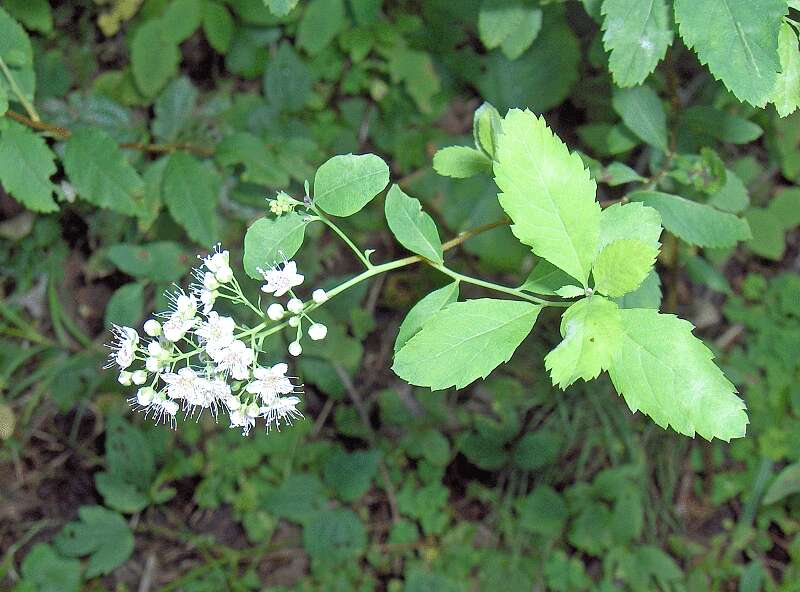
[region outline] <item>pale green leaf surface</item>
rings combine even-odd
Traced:
[[[436,151],[433,160],[433,168],[439,175],[456,178],[467,178],[481,173],[492,174],[492,162],[488,156],[476,149],[466,146],[449,146]]]
[[[516,349],[532,329],[542,307],[525,302],[489,299],[479,299],[451,304],[425,322],[421,330],[404,345],[396,355],[393,368],[397,375],[412,384],[437,390],[451,387],[462,388],[479,378],[484,378],[500,364],[508,361]]]
[[[638,288],[614,300],[620,308],[649,308],[659,310],[662,298],[660,277],[654,268],[651,270]]]
[[[348,154],[333,157],[321,165],[314,178],[314,204],[326,212],[335,216],[349,216],[359,211],[385,188],[389,181],[389,168],[381,158],[372,154],[356,155]]]
[[[782,469],[777,476],[768,489],[763,499],[763,504],[772,504],[796,493],[800,492],[800,463],[794,463]]]
[[[790,24],[783,23],[780,28],[778,40],[778,49],[780,60],[781,70],[777,78],[775,88],[772,99],[780,116],[785,117],[794,112],[800,105],[800,49],[797,32]]]
[[[172,0],[164,12],[161,18],[164,29],[167,33],[168,38],[176,44],[180,44],[191,36],[199,27],[201,23],[203,12],[203,6],[200,0]]]
[[[515,30],[524,19],[525,15],[525,7],[520,0],[483,0],[478,15],[478,31],[480,39],[487,49],[493,49],[500,46],[503,41]]]
[[[397,353],[423,326],[427,320],[440,311],[446,306],[457,300],[459,292],[458,282],[454,282],[428,294],[414,305],[409,311],[400,326],[394,346],[394,352]]]
[[[573,285],[565,285],[555,291],[555,294],[563,298],[567,298],[567,299],[585,295],[586,293],[585,288]]]
[[[312,89],[312,76],[307,65],[295,51],[290,43],[283,41],[274,55],[268,62],[264,72],[263,83],[264,94],[272,105],[283,111],[290,112],[297,112],[303,109]]]
[[[169,83],[159,96],[154,105],[155,116],[152,126],[153,134],[159,141],[166,142],[174,141],[191,120],[198,96],[198,92],[188,77],[183,76]]]
[[[725,184],[716,192],[709,196],[708,203],[718,209],[735,214],[744,211],[750,205],[750,200],[747,188],[738,176],[732,170],[726,170]]]
[[[107,303],[104,313],[104,323],[107,328],[111,328],[115,324],[121,326],[136,326],[141,320],[144,314],[144,285],[135,281],[122,286],[115,291]]]
[[[496,108],[488,102],[484,102],[475,112],[473,118],[473,137],[476,148],[483,151],[490,159],[494,156],[498,133],[501,133],[502,119]],[[436,157],[434,154],[434,161]]]
[[[304,238],[304,234],[307,223],[302,215],[296,212],[291,212],[276,218],[262,218],[255,221],[247,230],[244,240],[244,248],[243,265],[247,274],[254,279],[262,279],[259,268],[267,270],[277,263],[290,259],[295,255],[302,245]]]
[[[600,252],[596,260],[592,271],[595,282],[595,290],[611,297],[619,297],[633,291],[639,287],[652,268],[659,249],[638,239],[621,239],[610,243]]]
[[[329,45],[346,24],[344,0],[311,0],[308,4],[298,27],[297,38],[297,45],[313,56],[317,54]]]
[[[615,90],[612,100],[613,108],[622,119],[625,125],[642,140],[664,152],[668,152],[668,144],[666,118],[664,108],[658,95],[647,85],[633,88]]]
[[[20,586],[14,588],[14,592],[78,592],[81,581],[81,565],[78,560],[65,558],[49,545],[44,543],[35,543],[27,554],[21,564],[21,573],[24,579]]]
[[[614,204],[602,211],[600,221],[600,236],[598,244],[598,251],[603,249],[612,242],[625,239],[637,239],[656,249],[660,247],[659,239],[662,232],[661,217],[658,211],[639,202],[634,202],[625,204]]]
[[[543,259],[538,261],[523,284],[520,287],[521,290],[544,295],[555,295],[559,289],[572,283],[575,279],[563,271],[546,260]]]
[[[19,201],[29,210],[44,213],[58,211],[58,206],[53,198],[54,186],[50,178],[56,171],[55,156],[42,138],[23,126],[14,122],[8,122],[6,127],[0,134],[0,180],[6,192]]]
[[[385,213],[388,224],[393,234],[402,245],[409,250],[429,260],[439,264],[443,263],[443,252],[441,242],[435,222],[429,215],[422,210],[421,204],[418,200],[407,195],[395,183],[388,192],[385,203]]]
[[[207,163],[203,163],[185,152],[176,152],[171,156],[164,172],[163,187],[163,198],[172,217],[184,228],[191,240],[209,249],[218,237],[216,207],[221,186],[221,180],[215,170]]]
[[[300,0],[263,0],[266,7],[267,6],[274,15],[281,17],[287,16],[298,4]]]
[[[542,10],[538,8],[525,7],[523,15],[516,25],[503,40],[500,46],[502,53],[510,60],[514,60],[521,56],[531,45],[539,34],[542,27]]]
[[[529,111],[513,109],[505,116],[494,165],[495,180],[502,193],[498,196],[502,206],[514,223],[511,230],[521,242],[530,246],[535,254],[549,261],[585,285],[597,248],[600,220],[600,207],[595,199],[596,185],[576,153],[571,154],[566,146],[547,126],[543,118],[539,118]]]
[[[139,90],[147,97],[154,97],[177,72],[181,57],[177,43],[172,38],[165,24],[159,19],[153,19],[142,24],[135,32],[131,42],[131,66],[134,79]]]
[[[176,282],[187,272],[191,259],[184,249],[178,243],[169,241],[158,241],[140,245],[121,243],[115,244],[109,247],[107,255],[109,260],[122,271],[134,277],[147,279],[158,282]]]
[[[134,547],[133,535],[124,518],[118,513],[99,506],[82,506],[78,511],[79,521],[67,523],[55,538],[54,544],[62,554],[74,557],[90,555],[85,576],[91,578],[108,573],[125,562],[132,554]]]
[[[663,428],[671,427],[677,432],[692,437],[696,433],[708,440],[715,438],[727,441],[744,436],[748,420],[744,402],[735,394],[736,390],[714,363],[712,352],[692,334],[693,326],[687,321],[649,309],[622,309],[623,341],[608,370],[617,392],[623,395],[632,412],[641,411]]]

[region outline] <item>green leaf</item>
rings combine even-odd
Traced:
[[[198,91],[187,77],[183,76],[169,83],[159,96],[154,105],[155,117],[152,124],[152,130],[155,137],[162,142],[173,142],[191,121],[198,96]]]
[[[555,294],[563,298],[567,298],[568,299],[586,295],[586,291],[585,288],[573,285],[565,285],[555,291]]]
[[[7,91],[5,86],[0,85],[0,117],[5,115],[9,107]]]
[[[137,486],[124,480],[122,476],[101,471],[95,474],[95,486],[97,490],[103,498],[105,504],[114,509],[126,513],[133,513],[141,511],[148,506],[150,502],[150,498]]]
[[[330,44],[347,24],[344,2],[343,0],[311,0],[307,6],[298,27],[296,41],[297,45],[311,55],[316,55]]]
[[[531,532],[537,533],[552,539],[558,536],[562,531],[568,519],[568,510],[561,496],[553,489],[546,485],[538,485],[526,497],[518,498],[516,504],[520,527]]]
[[[265,6],[267,6],[274,15],[280,17],[286,16],[296,7],[300,0],[263,0]]]
[[[453,302],[457,300],[459,292],[458,282],[454,282],[428,294],[413,306],[401,324],[394,346],[395,354],[418,332],[431,317]]]
[[[617,186],[633,182],[643,182],[647,180],[629,166],[619,162],[612,162],[602,170],[602,175],[598,177],[599,181],[610,186]]]
[[[301,111],[310,95],[312,88],[312,77],[307,65],[297,54],[289,43],[283,41],[275,54],[268,62],[264,72],[263,85],[264,94],[270,103],[281,111],[290,112]]]
[[[154,97],[177,72],[181,58],[181,54],[177,43],[171,38],[171,34],[161,19],[154,19],[146,22],[136,29],[131,40],[131,64],[132,72],[137,88],[147,97]]]
[[[288,174],[262,140],[255,135],[245,132],[236,132],[227,136],[216,146],[215,155],[217,162],[224,166],[239,164],[244,165],[244,169],[240,176],[242,181],[264,185],[271,188],[286,187],[291,183]]]
[[[763,129],[757,124],[737,115],[710,106],[696,105],[682,111],[680,117],[681,126],[685,126],[688,130],[702,138],[706,137],[713,138],[722,142],[738,144],[746,144],[754,141],[763,135]]]
[[[494,170],[496,183],[502,192],[498,196],[501,205],[513,221],[512,232],[521,242],[530,246],[535,254],[549,261],[579,281],[585,286],[597,248],[600,220],[600,207],[595,198],[596,186],[578,155],[570,152],[566,146],[547,126],[543,118],[539,118],[530,112],[515,109],[508,112],[503,122],[503,133],[499,137]]]
[[[81,579],[81,566],[79,560],[63,558],[49,545],[44,543],[36,543],[22,561],[21,570],[23,582],[31,587],[21,587],[20,592],[78,592]]]
[[[402,82],[406,91],[414,101],[422,113],[431,113],[433,109],[432,99],[441,89],[441,83],[429,53],[404,47],[394,47],[388,53],[388,69],[392,82],[396,84]]]
[[[144,315],[144,288],[143,284],[134,282],[126,284],[116,290],[107,303],[104,317],[105,325],[108,329],[114,324],[122,326],[136,326]]]
[[[800,463],[794,463],[783,468],[768,489],[763,499],[763,504],[772,504],[796,493],[800,492]]]
[[[315,475],[299,473],[294,473],[285,479],[278,488],[268,492],[264,497],[263,508],[280,518],[285,518],[294,522],[305,523],[311,520],[329,504],[323,484]]]
[[[165,169],[162,187],[164,201],[171,215],[186,231],[189,237],[198,244],[208,248],[218,239],[216,206],[221,186],[221,180],[215,170],[207,163],[203,163],[187,153],[178,151],[171,155]]]
[[[497,136],[501,133],[502,119],[497,109],[488,102],[484,102],[475,112],[473,118],[473,135],[475,147],[480,150],[491,159],[494,157],[495,150],[497,143]],[[436,159],[436,155],[434,155],[434,164]]]
[[[161,18],[163,29],[168,36],[168,39],[176,44],[180,44],[191,36],[199,27],[201,23],[203,8],[201,4],[201,0],[172,0],[164,12]]]
[[[381,158],[372,154],[356,155],[348,154],[333,157],[321,165],[314,178],[314,204],[331,215],[346,217],[359,211],[385,188],[389,181],[389,168]]]
[[[639,201],[659,211],[665,228],[686,242],[702,247],[719,248],[733,246],[739,241],[748,240],[751,236],[748,222],[729,213],[719,211],[710,206],[690,201],[678,196],[652,191],[641,191],[628,195],[632,201]]]
[[[125,273],[134,277],[167,283],[177,282],[188,270],[190,259],[188,255],[178,243],[167,241],[158,241],[140,245],[122,243],[113,245],[108,250],[107,255],[110,261]]]
[[[621,309],[623,329],[623,341],[608,370],[616,390],[623,395],[632,412],[640,411],[651,417],[655,423],[664,428],[671,427],[677,432],[692,437],[696,433],[708,440],[718,438],[725,441],[744,436],[748,419],[743,401],[736,396],[734,387],[713,362],[713,354],[701,341],[692,335],[693,326],[687,321],[649,309]]]
[[[47,34],[53,32],[53,21],[52,10],[49,4],[48,0],[4,0],[4,6],[14,17],[25,25],[28,29],[37,31]]]
[[[622,297],[614,299],[620,308],[649,308],[659,310],[662,298],[660,277],[654,268],[652,269],[637,289],[622,296]]]
[[[726,170],[725,184],[716,192],[709,196],[708,204],[720,210],[736,214],[746,210],[750,203],[750,200],[747,188],[738,176],[732,170]]]
[[[602,250],[612,242],[625,239],[636,239],[657,250],[661,246],[659,240],[662,230],[661,217],[658,211],[639,202],[623,204],[614,204],[602,211],[600,221],[600,235],[598,245],[598,250]]]
[[[34,70],[33,53],[30,40],[24,29],[0,6],[0,56],[5,62],[22,93],[28,101],[33,101],[36,87],[36,75]],[[0,86],[6,89],[8,95],[13,98],[14,94],[11,90],[5,75],[0,72]]]
[[[563,271],[546,260],[539,260],[525,281],[519,289],[537,294],[548,295],[556,295],[558,290],[572,283],[574,279]]]
[[[303,544],[311,560],[330,565],[336,565],[354,561],[365,551],[367,540],[366,529],[356,514],[350,510],[341,508],[332,510],[326,510],[316,513],[303,530]]]
[[[636,88],[622,89],[615,89],[612,100],[613,108],[622,119],[625,125],[642,140],[664,152],[668,151],[666,116],[663,106],[657,94],[649,87],[645,85]]]
[[[55,156],[42,138],[27,128],[15,122],[6,122],[7,126],[0,134],[0,180],[6,192],[19,201],[29,210],[44,213],[58,211],[58,206],[53,198],[54,188],[50,178],[56,171]]]
[[[595,282],[595,290],[603,294],[613,297],[619,297],[635,290],[641,284],[652,268],[658,253],[658,249],[638,239],[623,239],[612,242],[603,248],[596,260],[592,271]]]
[[[126,161],[122,152],[113,138],[99,127],[82,127],[73,132],[65,146],[63,160],[65,170],[79,197],[97,206],[110,209],[126,215],[136,215],[140,213],[140,204],[144,188],[144,182],[134,168]]]
[[[787,13],[787,0],[674,0],[675,18],[680,28],[680,33],[686,45],[696,51],[701,63],[707,64],[713,76],[722,82],[741,101],[746,101],[755,106],[763,106],[773,92],[780,65],[777,49],[779,29],[783,15]]]
[[[443,264],[443,250],[436,225],[432,218],[422,210],[421,204],[418,200],[407,195],[395,183],[388,192],[385,203],[385,213],[388,224],[392,232],[400,244],[409,250],[435,263]]]
[[[82,506],[78,511],[80,521],[67,524],[55,538],[54,543],[58,550],[68,556],[76,557],[90,555],[85,575],[89,578],[107,574],[127,561],[134,549],[134,540],[133,535],[126,521],[120,514],[99,506]]]
[[[639,85],[652,73],[665,54],[673,39],[672,25],[668,7],[664,0],[605,0],[602,5],[603,23],[603,41],[605,49],[610,52],[609,68],[618,87],[626,87]]]
[[[561,323],[561,334],[564,340],[545,357],[545,367],[550,373],[553,384],[564,389],[580,378],[586,381],[596,378],[602,370],[608,369],[614,356],[622,343],[622,320],[619,308],[615,303],[600,296],[594,296],[576,302],[564,313]]]
[[[478,31],[481,41],[487,49],[493,49],[500,46],[503,41],[524,21],[525,13],[525,6],[518,0],[483,0],[478,15]]]
[[[542,307],[525,302],[488,299],[478,299],[451,304],[426,321],[421,330],[405,344],[395,356],[393,369],[397,375],[412,384],[437,390],[454,386],[459,389],[479,378],[485,378],[496,366],[509,360],[520,343],[531,331]]]
[[[767,208],[751,208],[744,214],[752,233],[752,237],[747,246],[752,251],[761,257],[775,261],[780,261],[783,257],[786,249],[785,230],[781,219],[774,212]]]
[[[259,268],[267,270],[278,262],[290,259],[295,255],[302,245],[304,238],[304,234],[307,223],[302,215],[296,212],[291,212],[276,218],[262,218],[257,220],[250,226],[245,234],[243,264],[245,271],[251,278],[262,279]]]
[[[202,26],[206,38],[213,49],[222,54],[227,53],[232,41],[236,26],[233,19],[225,5],[213,0],[206,0],[202,20]]]
[[[108,471],[95,473],[95,483],[99,492],[103,495],[105,504],[122,512],[133,513],[146,507],[148,500],[145,493],[151,489],[155,473],[155,463],[153,451],[148,440],[140,430],[134,427],[120,416],[113,415],[108,418],[105,439],[105,459]]]
[[[455,178],[467,178],[481,173],[492,174],[492,160],[479,150],[465,146],[450,146],[439,150],[434,154],[433,163],[434,170],[440,175]]]
[[[340,500],[347,502],[359,500],[370,488],[379,466],[380,452],[376,450],[350,452],[338,451],[330,456],[325,464],[323,471],[326,484],[334,490]]]
[[[543,14],[541,8],[524,7],[523,16],[502,42],[500,47],[503,54],[510,60],[514,60],[518,58],[528,49],[538,36],[542,28]]]
[[[780,116],[785,117],[794,112],[800,105],[800,48],[798,44],[798,36],[794,28],[786,23],[781,23],[778,40],[778,51],[780,59],[781,69],[776,81],[775,88],[772,95],[772,99]]]

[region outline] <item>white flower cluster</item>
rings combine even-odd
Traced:
[[[286,326],[297,329],[296,336],[287,350],[294,356],[301,354],[302,320],[309,320],[308,336],[315,340],[323,339],[328,332],[325,326],[310,319],[308,312],[329,297],[323,290],[314,290],[310,305],[305,305],[292,291],[304,281],[294,261],[287,261],[261,272],[266,282],[261,289],[277,298],[288,295],[286,306],[291,315],[287,321],[280,322],[287,313],[282,304],[275,302],[268,306],[265,322],[254,328],[240,327],[232,317],[222,315],[212,307],[220,297],[260,312],[243,293],[229,265],[229,253],[218,246],[193,273],[197,280],[189,294],[179,291],[170,295],[171,308],[144,323],[143,330],[147,337],[141,338],[134,328],[114,326],[109,366],[120,367],[119,382],[126,386],[135,385],[140,388],[130,402],[155,420],[175,426],[178,412],[182,410],[186,418],[198,416],[207,410],[216,418],[221,410],[228,413],[231,427],[240,428],[246,436],[258,418],[263,418],[268,430],[303,416],[297,408],[302,388],[287,375],[288,367],[286,363],[260,364],[256,342]],[[137,361],[145,368],[130,370]]]

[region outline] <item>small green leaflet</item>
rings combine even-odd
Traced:
[[[541,8],[528,7],[524,7],[524,12],[521,19],[501,43],[500,48],[503,54],[510,60],[514,60],[521,56],[531,45],[538,36],[542,28],[543,14]]]
[[[458,282],[454,282],[428,294],[413,306],[401,324],[394,346],[394,352],[397,353],[423,326],[428,319],[458,298],[459,290]]]
[[[364,525],[355,513],[351,510],[343,508],[322,510],[312,515],[303,528],[303,546],[313,561],[326,565],[339,565],[352,561],[363,553],[367,545],[367,535]]]
[[[120,514],[99,506],[82,506],[78,511],[80,521],[68,523],[55,538],[54,543],[58,550],[65,555],[74,557],[90,555],[85,575],[90,578],[109,573],[129,559],[134,549],[134,540],[133,535],[126,521]]]
[[[43,139],[22,125],[9,121],[6,128],[0,132],[0,180],[6,192],[19,201],[28,209],[37,212],[46,213],[59,210],[53,198],[54,188],[50,178],[56,171],[55,156]]]
[[[273,14],[279,17],[287,16],[298,4],[299,0],[263,0],[266,7],[268,7]]]
[[[540,259],[537,263],[523,284],[519,289],[537,294],[548,295],[556,295],[559,289],[571,285],[574,279],[563,271],[546,260]]]
[[[633,412],[641,411],[663,428],[670,426],[677,432],[692,437],[696,433],[708,440],[716,438],[726,441],[744,436],[748,420],[744,403],[735,393],[735,388],[713,362],[713,354],[692,332],[693,326],[687,321],[649,309],[621,309],[623,332],[623,342],[613,359],[609,371],[614,386],[625,398],[627,404]]]
[[[307,223],[302,215],[296,212],[291,212],[276,218],[262,218],[255,221],[247,230],[244,240],[244,247],[243,264],[245,271],[252,279],[263,279],[259,269],[267,270],[277,263],[290,259],[295,255],[302,245],[304,238],[304,234]]]
[[[407,195],[395,183],[388,192],[385,203],[385,213],[388,224],[393,234],[402,245],[409,250],[435,263],[442,264],[443,260],[442,246],[435,222],[427,213],[423,212],[421,204],[418,200]]]
[[[203,9],[202,26],[206,39],[213,49],[222,54],[226,54],[231,44],[236,28],[235,23],[227,8],[221,3],[214,0],[207,0]]]
[[[625,239],[637,239],[656,249],[660,248],[659,238],[662,232],[661,217],[658,211],[639,202],[633,202],[625,204],[615,204],[603,210],[600,219],[600,235],[598,249],[601,250],[612,242]]]
[[[503,121],[503,132],[499,137],[494,166],[495,180],[502,193],[498,196],[501,205],[513,221],[512,232],[521,242],[530,246],[535,254],[549,261],[579,281],[585,286],[597,248],[600,219],[600,207],[595,199],[596,187],[578,154],[569,152],[566,146],[547,126],[543,118],[536,117],[531,111],[511,109]]]
[[[796,493],[800,492],[800,463],[795,463],[783,468],[770,486],[763,499],[763,504],[772,504]]]
[[[607,370],[622,341],[622,321],[619,307],[613,302],[598,295],[579,300],[564,313],[561,323],[561,334],[564,340],[545,357],[545,367],[550,373],[553,384],[564,389],[580,378],[586,381],[596,378],[602,370]]]
[[[367,451],[357,451],[350,453],[343,451],[338,451],[331,455],[326,462],[323,470],[325,483],[336,493],[338,498],[347,502],[359,500],[370,488],[372,481],[378,469],[380,458],[380,453],[377,449]]]
[[[639,87],[615,90],[612,99],[613,108],[622,119],[625,125],[642,140],[664,152],[668,151],[666,116],[663,106],[657,94],[649,87],[645,85]]]
[[[691,201],[678,196],[652,191],[639,191],[628,195],[632,201],[639,201],[659,211],[665,228],[688,243],[703,247],[718,248],[733,246],[738,242],[750,239],[751,235],[747,221],[727,212],[722,212],[710,206]]]
[[[164,172],[162,188],[164,201],[172,217],[184,228],[191,239],[208,249],[217,239],[217,220],[216,207],[221,186],[219,175],[209,163],[202,162],[185,152],[175,152],[171,156]]]
[[[311,55],[316,55],[330,44],[347,23],[345,11],[344,0],[311,0],[307,5],[297,30],[297,45]]]
[[[389,181],[389,168],[381,158],[372,154],[356,155],[348,154],[333,157],[321,165],[314,178],[314,204],[327,213],[336,216],[349,216],[359,211],[385,188]]]
[[[714,77],[722,82],[741,101],[746,101],[755,106],[763,106],[772,94],[780,67],[778,52],[778,32],[783,17],[787,12],[787,0],[674,0],[675,21],[679,24],[681,35],[687,46],[696,51],[701,63],[707,64]]]
[[[21,570],[23,580],[15,588],[15,592],[78,592],[81,581],[81,565],[78,560],[65,558],[54,550],[50,545],[43,543],[36,543],[22,561]]]
[[[271,188],[280,188],[288,186],[290,181],[287,171],[280,165],[275,157],[260,138],[248,132],[233,132],[216,145],[215,158],[217,162],[224,166],[242,164],[244,169],[241,174],[241,179],[246,182],[264,185]]]
[[[663,58],[673,39],[673,33],[671,19],[667,5],[664,0],[605,0],[602,5],[603,23],[603,41],[605,49],[610,51],[609,68],[617,85],[621,87],[635,86],[642,83]]]
[[[492,160],[479,150],[466,146],[450,146],[439,150],[435,154],[433,160],[433,168],[439,175],[455,178],[467,178],[481,173],[492,174]]]
[[[780,116],[785,117],[794,112],[800,105],[800,48],[798,44],[798,36],[794,28],[786,23],[781,23],[778,40],[778,50],[780,58],[781,70],[777,78],[776,84],[772,99]]]
[[[525,13],[525,7],[521,1],[497,0],[483,0],[478,15],[478,31],[481,41],[487,49],[493,49],[500,46],[503,41],[515,30],[524,19]]]
[[[500,364],[508,361],[516,349],[532,329],[542,307],[525,302],[490,299],[476,299],[451,304],[425,322],[421,330],[404,345],[396,355],[393,368],[397,375],[412,384],[438,390],[451,387],[462,388],[478,378],[484,378]]]
[[[139,90],[147,97],[154,97],[177,72],[181,58],[181,54],[176,41],[172,39],[167,24],[160,19],[153,19],[146,22],[136,29],[131,42],[131,66],[134,79]]]
[[[66,144],[63,159],[64,168],[79,197],[102,208],[107,208],[126,215],[136,215],[141,213],[139,207],[144,188],[144,182],[134,168],[126,161],[122,152],[113,138],[100,128],[92,127],[84,127],[74,131]]]
[[[639,287],[652,268],[658,253],[658,249],[638,239],[624,239],[611,242],[600,252],[594,264],[592,273],[595,281],[595,290],[610,297],[619,297],[633,291]]]
[[[480,150],[491,159],[494,156],[498,133],[501,133],[502,119],[497,109],[488,102],[484,102],[475,112],[473,118],[473,136],[475,147]],[[433,156],[435,161],[436,155]]]
[[[565,285],[555,291],[555,294],[563,298],[569,299],[578,297],[586,295],[586,289],[578,286],[572,285]]]
[[[29,101],[33,101],[36,84],[36,75],[34,71],[33,52],[30,39],[21,25],[0,6],[0,56],[8,67],[21,91]],[[0,72],[0,85],[7,89],[8,94],[12,94],[5,75]]]

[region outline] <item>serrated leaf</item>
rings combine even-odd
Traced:
[[[314,204],[327,213],[336,216],[349,216],[359,211],[385,188],[389,181],[389,168],[381,158],[373,154],[356,155],[348,154],[333,157],[321,165],[314,178]]]
[[[302,215],[296,212],[291,212],[276,218],[262,218],[255,221],[247,230],[244,240],[244,248],[243,265],[247,274],[254,279],[263,279],[257,268],[268,269],[277,263],[290,259],[295,255],[302,245],[304,238],[304,234],[307,223]]]
[[[478,299],[451,304],[425,322],[421,330],[404,345],[396,355],[392,369],[399,376],[412,384],[437,390],[451,387],[462,388],[478,378],[484,378],[500,364],[508,361],[524,338],[530,333],[541,309],[540,306],[524,302],[489,299]]]
[[[154,97],[177,72],[181,57],[177,43],[171,37],[170,31],[160,19],[153,19],[142,24],[135,32],[131,41],[131,67],[136,86],[146,97]]]
[[[614,300],[620,308],[649,308],[659,310],[662,298],[660,277],[654,268],[650,272],[637,289],[622,296]]]
[[[207,0],[203,9],[202,25],[205,36],[209,44],[213,49],[222,54],[226,54],[231,44],[236,27],[235,23],[226,6],[214,0]]]
[[[171,215],[186,231],[188,236],[197,243],[209,249],[217,239],[217,220],[216,207],[221,186],[219,175],[206,163],[201,162],[186,152],[179,151],[171,155],[165,169],[162,187],[164,201]]]
[[[519,289],[537,294],[548,295],[556,295],[559,289],[572,283],[574,279],[563,271],[546,260],[543,259],[538,261],[529,275]]]
[[[99,506],[82,506],[78,511],[80,521],[66,524],[53,541],[61,553],[74,557],[90,555],[85,575],[90,578],[109,573],[122,564],[131,556],[134,546],[133,535],[124,518],[119,514]]]
[[[326,462],[323,469],[324,479],[327,485],[335,491],[339,499],[346,502],[350,502],[358,500],[370,489],[373,479],[377,472],[380,459],[380,452],[375,450],[357,451],[351,453],[339,451],[331,455]]]
[[[722,81],[740,101],[746,101],[755,106],[763,106],[773,91],[780,66],[777,50],[778,32],[783,15],[787,12],[786,0],[674,0],[675,19],[679,26],[680,33],[687,46],[696,51],[701,63],[707,64],[714,77]]]
[[[144,188],[144,182],[134,168],[126,161],[122,152],[113,138],[100,128],[94,127],[83,127],[74,131],[67,142],[64,150],[63,163],[68,177],[79,197],[102,208],[107,208],[129,216],[141,213],[139,208]]]
[[[592,272],[595,282],[595,291],[613,297],[620,297],[638,288],[652,268],[658,253],[658,249],[638,239],[624,239],[614,241],[603,248],[595,261]]]
[[[625,89],[615,89],[612,100],[613,108],[622,119],[625,125],[642,140],[664,152],[668,151],[666,116],[662,103],[657,94],[649,87],[645,85],[640,87]]]
[[[564,340],[545,357],[545,367],[550,373],[553,384],[564,389],[580,378],[586,381],[596,378],[600,372],[607,369],[622,342],[622,324],[621,315],[617,304],[601,296],[593,296],[576,302],[564,313],[561,323],[561,334]]]
[[[0,132],[0,180],[6,192],[19,201],[28,209],[37,212],[46,213],[59,210],[53,198],[54,186],[50,178],[56,171],[55,156],[42,138],[22,125],[9,121],[6,128]]]
[[[493,49],[499,46],[519,25],[525,17],[525,6],[518,0],[483,0],[478,15],[478,31],[481,41],[487,49]]]
[[[678,196],[652,191],[642,191],[629,194],[631,201],[639,201],[659,211],[663,225],[669,231],[688,243],[703,247],[718,248],[733,246],[738,242],[750,239],[751,235],[747,221],[729,213],[719,211],[710,206],[691,201]]]
[[[656,249],[660,248],[660,236],[662,232],[661,217],[658,211],[639,202],[634,202],[625,204],[615,204],[603,210],[600,219],[600,232],[598,246],[598,250],[601,250],[614,241],[625,239],[637,239]]]
[[[786,23],[781,23],[778,40],[778,47],[781,69],[776,81],[775,88],[772,95],[772,99],[780,116],[785,117],[794,112],[800,105],[800,50],[797,33],[793,27]]]
[[[603,23],[603,41],[605,49],[610,52],[609,65],[615,83],[621,87],[635,86],[642,83],[664,57],[673,39],[673,33],[671,19],[665,0],[605,0],[602,5]]]
[[[409,311],[400,326],[394,346],[395,354],[421,329],[427,320],[451,303],[457,300],[459,292],[458,282],[454,282],[428,294],[414,305]]]
[[[516,25],[503,40],[500,46],[502,53],[510,60],[514,60],[521,56],[531,45],[535,40],[539,34],[542,28],[543,14],[541,8],[535,8],[525,7],[523,15]]]
[[[18,22],[12,18],[0,5],[0,57],[4,60],[21,92],[29,101],[33,101],[36,87],[36,76],[34,71],[33,52],[29,36]],[[13,96],[7,81],[6,76],[0,73],[0,86],[6,88],[9,96]]]
[[[158,241],[140,245],[120,243],[110,246],[107,253],[108,259],[122,271],[134,277],[169,283],[176,282],[187,272],[190,260],[189,256],[179,244],[171,241]]]
[[[443,254],[441,242],[436,225],[432,218],[422,210],[421,204],[418,200],[407,195],[395,183],[388,192],[385,203],[385,214],[389,227],[399,243],[409,250],[429,260],[439,264],[443,264]]]
[[[440,175],[455,178],[467,178],[481,173],[492,174],[492,160],[482,152],[467,146],[449,146],[439,150],[434,154],[433,163],[434,170]]]
[[[687,321],[649,309],[621,309],[623,329],[623,341],[608,370],[614,386],[624,397],[632,412],[641,411],[663,428],[671,427],[677,432],[692,437],[696,433],[708,440],[716,438],[726,441],[744,436],[748,422],[744,403],[736,394],[735,388],[713,362],[713,354],[692,332],[693,326]]]
[[[501,205],[513,221],[512,232],[521,242],[530,246],[535,254],[549,261],[585,285],[597,248],[600,220],[600,205],[595,201],[596,186],[577,153],[570,153],[567,147],[547,126],[544,120],[527,111],[512,109],[503,120],[503,133],[499,137],[494,170],[496,183],[502,192],[498,196]]]
[[[344,2],[343,0],[311,0],[307,6],[298,27],[296,40],[297,46],[303,49],[310,55],[316,55],[332,42],[336,36],[347,24]]]

